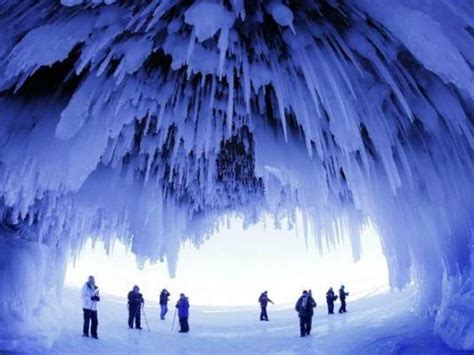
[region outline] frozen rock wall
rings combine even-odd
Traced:
[[[0,323],[2,327],[0,334],[0,349],[11,350],[34,351],[37,347],[50,346],[59,334],[61,329],[61,297],[62,285],[64,280],[66,255],[65,250],[58,247],[50,247],[29,238],[24,231],[18,228],[12,229],[6,226],[0,226]]]

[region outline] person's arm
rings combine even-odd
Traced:
[[[273,304],[275,303],[270,299],[268,297],[268,301]]]
[[[87,292],[87,288],[86,287],[88,286],[83,286],[81,292],[81,297],[83,301],[89,301],[90,299],[90,297]]]
[[[99,292],[97,287],[96,286],[94,290],[94,294],[91,298],[92,301],[98,302],[100,301]]]
[[[84,285],[82,289],[82,294],[81,294],[84,301],[90,301],[88,300],[95,301],[96,301],[96,296],[95,294],[91,296],[91,294],[88,289],[88,286],[86,285]]]
[[[295,305],[295,309],[299,314],[300,308],[300,300],[298,300]]]

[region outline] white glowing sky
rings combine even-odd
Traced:
[[[146,299],[156,299],[162,288],[167,288],[172,294],[172,299],[181,292],[188,294],[193,305],[229,306],[254,305],[261,291],[268,290],[271,298],[280,305],[293,303],[303,289],[312,289],[317,301],[323,302],[325,293],[330,286],[338,288],[342,282],[350,292],[353,299],[369,294],[388,291],[388,271],[377,234],[370,226],[362,232],[362,242],[363,256],[359,262],[354,263],[349,245],[341,245],[338,250],[322,257],[311,239],[306,245],[304,237],[300,236],[293,230],[279,230],[261,223],[244,230],[238,220],[231,223],[230,228],[221,231],[215,235],[198,250],[191,245],[185,245],[180,252],[176,279],[170,279],[165,262],[153,265],[147,263],[142,271],[137,268],[134,255],[126,249],[124,245],[116,243],[111,256],[107,256],[103,245],[99,243],[93,249],[90,240],[74,265],[70,262],[65,282],[66,286],[81,287],[89,273],[94,275],[102,293],[125,296],[135,283],[139,285]]]

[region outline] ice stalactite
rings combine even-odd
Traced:
[[[331,0],[308,1],[258,0],[173,1],[165,0],[123,2],[108,0],[17,1],[2,0],[0,8],[0,100],[0,207],[3,225],[32,229],[35,242],[63,251],[69,246],[76,253],[89,235],[109,241],[119,238],[130,246],[140,262],[167,260],[173,275],[180,244],[187,239],[200,245],[228,214],[239,214],[250,224],[269,212],[278,221],[294,221],[295,210],[301,210],[312,234],[320,244],[337,242],[342,234],[351,234],[355,259],[359,257],[358,229],[370,220],[380,233],[393,287],[402,287],[413,280],[418,284],[424,308],[440,308],[435,330],[454,348],[474,348],[473,340],[465,330],[473,328],[472,308],[451,317],[454,298],[468,304],[473,292],[472,279],[474,143],[474,50],[474,6],[469,0],[405,0],[393,2],[357,0],[346,2]],[[2,240],[21,249],[22,238],[2,233]],[[452,332],[446,329],[452,323],[465,325]]]

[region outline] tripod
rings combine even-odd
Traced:
[[[172,330],[173,332],[175,323],[176,317],[176,312],[177,314],[176,308],[174,314],[172,325],[171,331]]]
[[[141,307],[143,314],[144,318],[146,326],[147,326],[148,332],[151,332],[148,321],[146,315],[144,308],[144,306]]]

